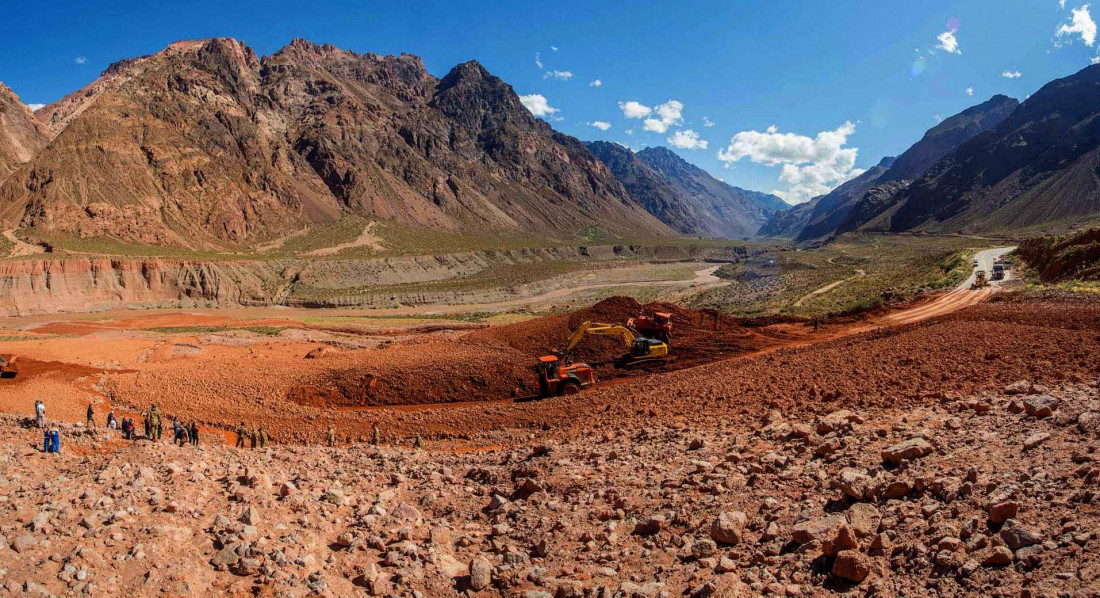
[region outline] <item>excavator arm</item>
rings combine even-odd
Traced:
[[[625,326],[601,323],[585,322],[576,329],[568,341],[564,350],[568,354],[586,335],[605,336],[617,336],[621,338],[625,345],[629,348],[637,336]]]

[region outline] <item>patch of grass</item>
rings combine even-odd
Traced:
[[[986,240],[960,237],[848,234],[820,248],[805,250],[781,249],[767,252],[739,263],[722,267],[716,275],[731,281],[729,286],[707,292],[693,299],[692,304],[698,307],[712,307],[743,316],[781,314],[799,316],[809,316],[867,311],[911,296],[925,289],[946,289],[961,283],[969,273],[969,261],[975,250],[995,244]],[[838,281],[844,281],[827,291],[812,297],[808,294]]]

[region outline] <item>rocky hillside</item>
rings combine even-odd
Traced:
[[[0,189],[0,221],[42,233],[59,233],[192,248],[239,247],[279,238],[308,226],[329,224],[349,213],[438,230],[489,232],[519,230],[569,236],[594,225],[615,234],[669,235],[671,230],[632,201],[617,179],[579,141],[556,132],[525,110],[512,88],[474,61],[458,65],[440,80],[428,74],[419,58],[355,53],[298,40],[262,60],[245,45],[230,38],[177,43],[154,55],[116,63],[89,87],[39,111],[53,140]]]
[[[878,165],[827,194],[812,201],[812,205],[797,208],[776,216],[761,231],[768,236],[792,237],[799,241],[811,241],[857,228],[893,205],[892,196],[950,152],[975,136],[1000,124],[1020,103],[1016,100],[1000,94],[984,102],[946,119],[926,132],[922,139],[896,158],[884,158]],[[876,185],[887,185],[871,193],[865,200],[865,195]]]
[[[843,221],[851,207],[887,170],[893,162],[893,157],[881,158],[880,162],[862,174],[820,197],[814,199],[804,208],[786,215],[783,220],[773,223],[769,222],[768,231],[786,229],[791,234],[782,236],[794,236],[795,241],[811,241],[832,234],[838,224]]]
[[[1021,258],[1046,282],[1058,282],[1068,280],[1100,281],[1100,229],[1091,229],[1068,235],[1036,238],[1023,241],[1019,246],[1018,252]]]
[[[1048,83],[1024,102],[1006,119],[993,129],[979,135],[950,153],[899,195],[898,206],[889,219],[888,228],[893,231],[920,230],[973,233],[1014,231],[1038,227],[1069,227],[1100,212],[1100,180],[1097,176],[1097,166],[1100,161],[1100,66],[1094,64],[1071,76]]]
[[[634,200],[680,233],[725,238],[740,238],[754,235],[773,213],[789,206],[776,196],[737,188],[722,182],[663,147],[649,147],[637,153],[615,143],[599,141],[587,144],[589,148],[623,184]]]
[[[0,83],[0,181],[6,179],[16,167],[28,161],[46,144],[46,133],[32,113],[10,89]]]

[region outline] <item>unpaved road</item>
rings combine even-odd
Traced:
[[[1000,281],[991,281],[987,287],[979,290],[971,290],[970,285],[974,282],[977,270],[991,272],[994,261],[1015,249],[1014,247],[1003,247],[979,251],[973,259],[978,260],[978,266],[973,268],[967,279],[953,290],[924,305],[886,316],[882,320],[885,325],[902,325],[948,313],[985,300],[998,290],[1000,286],[1013,278],[1013,270],[1007,271],[1005,279]]]
[[[823,294],[850,280],[867,275],[865,271],[857,268],[854,275],[831,283],[815,290],[798,299],[793,305],[795,307],[801,306],[803,302],[815,296]],[[831,264],[832,257],[828,260]]]

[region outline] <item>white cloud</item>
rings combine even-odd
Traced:
[[[1100,63],[1100,56],[1094,56],[1090,58],[1090,64],[1096,64]]]
[[[968,87],[967,87],[965,91],[966,95],[971,96],[973,96],[974,92],[974,88],[972,86]]]
[[[630,129],[626,129],[625,132],[628,135],[633,135],[634,131],[634,129],[632,128]]]
[[[658,118],[647,118],[644,122],[643,128],[648,131],[664,134],[670,126],[674,126],[682,123],[682,114],[683,104],[676,100],[671,100],[652,109]]]
[[[551,107],[545,97],[540,94],[520,95],[520,102],[536,117],[552,117],[561,110]]]
[[[707,149],[708,145],[708,141],[700,138],[698,133],[689,129],[677,131],[674,134],[667,138],[667,142],[674,147],[685,149]]]
[[[588,84],[592,87],[600,87],[603,85],[602,80],[598,79],[596,79],[592,81]]]
[[[79,56],[74,59],[74,63],[82,65],[85,64],[87,60],[85,56]]]
[[[775,125],[767,128],[765,132],[753,131],[743,131],[733,135],[727,148],[718,152],[717,157],[729,166],[745,157],[752,162],[769,166],[782,166],[778,181],[788,185],[788,189],[772,191],[790,203],[801,203],[826,192],[865,171],[854,168],[859,148],[845,147],[849,136],[855,132],[855,124],[847,121],[835,130],[819,132],[814,138],[790,133],[780,133]]]
[[[556,46],[553,46],[553,45],[549,47],[551,47],[552,51],[556,52],[560,49]]]
[[[937,49],[941,49],[949,53],[961,54],[961,50],[959,49],[955,31],[950,30],[942,33],[937,36],[938,44],[934,47]]]
[[[653,112],[651,108],[635,101],[628,101],[624,102],[620,101],[618,105],[626,118],[643,118],[650,115]]]
[[[716,124],[704,115],[702,118],[702,123],[704,127],[712,127]]]
[[[943,115],[939,113],[937,113],[932,115],[932,118],[938,123],[942,122],[944,119]]]
[[[1066,35],[1071,37],[1075,34],[1079,35],[1082,42],[1091,47],[1095,43],[1097,32],[1097,25],[1093,20],[1089,12],[1089,4],[1085,4],[1079,8],[1072,9],[1072,16],[1069,24],[1062,24],[1056,32],[1056,37],[1061,38]]]
[[[46,104],[36,103],[32,103],[30,104],[26,104],[27,107],[32,111],[37,111],[37,110],[46,106]]]
[[[568,80],[573,77],[573,73],[569,71],[552,70],[544,73],[543,79],[549,79],[551,78],[561,80]]]
[[[1065,9],[1065,0],[1059,0],[1059,5],[1060,9]]]
[[[1017,69],[1010,70],[1006,70],[1002,72],[1002,77],[1012,79],[1020,78],[1023,74]]]
[[[604,121],[594,121],[587,124],[598,129],[602,131],[606,131],[610,129],[612,125],[608,122]]]
[[[540,57],[540,53],[536,51],[535,56],[535,63],[537,67],[537,68],[541,69],[543,68],[543,64]]]

